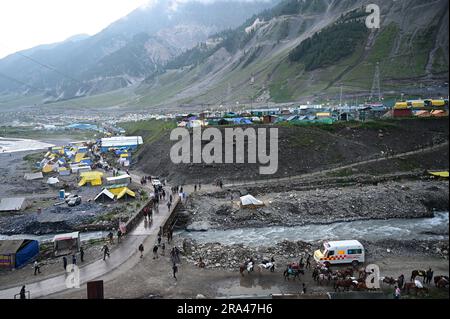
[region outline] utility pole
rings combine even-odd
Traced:
[[[343,91],[342,82],[340,85],[340,100],[339,107],[342,107],[342,97]]]
[[[380,77],[380,64],[378,61],[376,64],[372,87],[371,91],[370,100],[372,101],[375,95],[379,96],[378,97],[378,101],[381,101],[381,96]]]

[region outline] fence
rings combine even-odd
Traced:
[[[125,227],[126,233],[130,233],[137,225],[142,219],[144,215],[144,211],[147,207],[151,212],[151,210],[153,206],[153,201],[151,200],[149,200],[146,205],[144,205],[142,209],[131,217],[125,225]]]

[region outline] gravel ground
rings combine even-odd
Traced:
[[[386,182],[382,184],[331,188],[324,187],[305,191],[284,191],[280,193],[275,192],[260,194],[257,198],[263,201],[267,206],[256,209],[244,209],[239,207],[239,196],[245,194],[245,190],[238,191],[219,197],[215,195],[194,195],[186,209],[181,215],[187,227],[193,229],[204,228],[229,229],[247,227],[286,226],[303,225],[311,223],[321,223],[325,224],[340,221],[346,221],[376,219],[405,218],[432,217],[434,210],[448,211],[448,202],[449,198],[448,181],[427,181]]]

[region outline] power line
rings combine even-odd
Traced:
[[[14,53],[42,67],[52,71],[59,74],[60,75],[71,80],[79,83],[80,84],[84,84],[83,82],[75,78],[60,71],[56,68],[52,66],[46,64],[39,61],[34,58],[28,56],[19,51],[15,53]],[[0,43],[3,46],[7,48],[9,48],[9,47],[5,45]]]
[[[0,73],[0,76],[9,80],[26,86],[33,89],[38,90],[42,90],[22,81],[9,76],[2,73]]]

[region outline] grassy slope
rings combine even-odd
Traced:
[[[150,143],[159,138],[166,132],[177,127],[176,122],[174,121],[150,120],[144,120],[146,121],[130,122],[126,122],[117,124],[126,130],[127,134],[131,136],[138,135],[143,137],[145,143]]]

